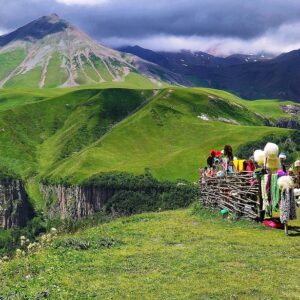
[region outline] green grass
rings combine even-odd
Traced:
[[[6,78],[12,71],[18,67],[25,58],[26,54],[24,49],[17,49],[19,50],[8,51],[10,52],[5,52],[0,54],[0,80]]]
[[[82,230],[73,235],[62,235],[50,247],[40,250],[32,256],[0,264],[0,296],[16,299],[34,299],[44,294],[50,299],[201,299],[298,299],[300,294],[299,273],[300,264],[299,257],[299,231],[291,231],[292,236],[286,237],[282,230],[268,230],[259,225],[244,221],[235,222],[222,219],[202,210],[193,215],[190,209],[169,212],[144,214],[118,220],[91,228]],[[86,250],[75,250],[79,247],[89,245]],[[300,222],[292,224],[299,227]]]
[[[99,58],[95,56],[91,56],[90,58],[93,63],[95,67],[99,72],[102,78],[106,81],[112,81],[112,76],[105,65],[100,58]]]
[[[39,86],[40,78],[41,80],[42,68],[40,67],[36,67],[36,68],[26,72],[25,74],[20,74],[7,81],[5,85],[6,88],[19,87],[34,88],[38,88]]]
[[[299,104],[297,104],[291,101],[273,100],[256,100],[254,101],[250,101],[246,103],[247,107],[253,110],[257,111],[257,112],[269,117],[280,118],[290,118],[290,116],[282,110],[281,106],[284,105],[291,105],[298,106],[299,108]]]
[[[95,82],[99,82],[100,79],[98,74],[97,74],[95,70],[85,56],[81,54],[81,60],[83,64],[83,67],[87,76]]]
[[[135,84],[139,86],[143,86],[145,88],[153,88],[154,86],[154,85],[149,79],[144,76],[132,71],[126,76],[125,81],[129,84]]]
[[[217,96],[233,101],[246,107],[250,110],[258,113],[269,118],[275,118],[273,119],[284,118],[290,118],[290,115],[286,113],[282,110],[281,105],[289,105],[287,104],[299,106],[299,104],[291,101],[287,101],[271,99],[251,100],[244,100],[228,92],[206,88],[200,90],[203,90]]]
[[[44,87],[47,88],[53,88],[61,85],[66,82],[68,78],[68,74],[61,68],[61,57],[57,51],[52,57],[49,62],[47,69],[46,78]]]

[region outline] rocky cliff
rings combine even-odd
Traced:
[[[88,216],[93,214],[101,210],[103,206],[113,195],[115,191],[113,188],[105,188],[90,186],[75,186],[53,185],[40,185],[40,190],[47,206],[49,215],[51,218],[56,217],[63,219],[69,218],[76,219]]]
[[[53,185],[44,185],[40,184],[40,190],[47,207],[47,213],[50,218],[71,219],[77,219],[88,216],[100,211],[109,198],[112,197],[115,191],[113,188],[105,188],[89,186],[75,186]],[[34,211],[31,205],[23,183],[20,179],[0,179],[0,229],[7,229],[15,227],[24,227],[28,221],[34,216]]]
[[[6,229],[14,227],[21,227],[25,226],[28,220],[33,217],[33,210],[31,206],[26,192],[23,184],[21,180],[7,178],[9,179],[1,179],[0,182],[0,228]]]
[[[296,119],[296,118],[294,119],[281,119],[277,121],[275,125],[276,127],[285,128],[300,130],[300,119]]]

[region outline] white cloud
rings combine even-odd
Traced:
[[[184,49],[195,51],[204,51],[216,55],[227,56],[235,53],[248,54],[263,52],[267,52],[275,55],[284,52],[288,52],[296,49],[300,49],[300,42],[299,38],[300,34],[300,21],[299,23],[286,24],[275,30],[269,30],[263,35],[259,37],[251,39],[227,38],[214,36],[210,37],[193,36],[187,37],[183,36],[165,35],[157,35],[142,39],[109,38],[103,41],[106,44],[115,47],[127,45],[139,45],[143,47],[158,51],[178,51]]]
[[[1,36],[7,33],[7,30],[5,30],[2,28],[0,28],[0,36]]]
[[[75,5],[90,6],[94,6],[103,4],[109,2],[109,0],[54,0],[58,3],[59,3],[67,5]]]

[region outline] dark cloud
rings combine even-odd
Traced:
[[[296,0],[253,0],[249,1],[243,0],[161,0],[157,1],[141,0],[108,0],[104,3],[95,6],[89,5],[66,5],[53,0],[0,0],[0,29],[12,30],[38,17],[55,12],[76,25],[99,41],[114,37],[122,39],[142,39],[159,35],[188,37],[192,36],[249,39],[261,36],[267,32],[277,29],[285,24],[300,21],[300,2]]]

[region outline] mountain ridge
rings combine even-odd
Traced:
[[[245,55],[238,54],[223,58],[213,56],[209,54],[201,52],[182,51],[178,52],[161,52],[149,51],[138,46],[130,47],[119,48],[120,51],[124,51],[152,61],[174,72],[179,72],[191,81],[193,86],[197,86],[213,88],[224,90],[234,93],[241,97],[249,100],[266,98],[268,99],[295,100],[300,102],[300,89],[297,80],[300,75],[300,50],[295,50],[287,53],[283,53],[277,57],[271,58],[267,56]]]

